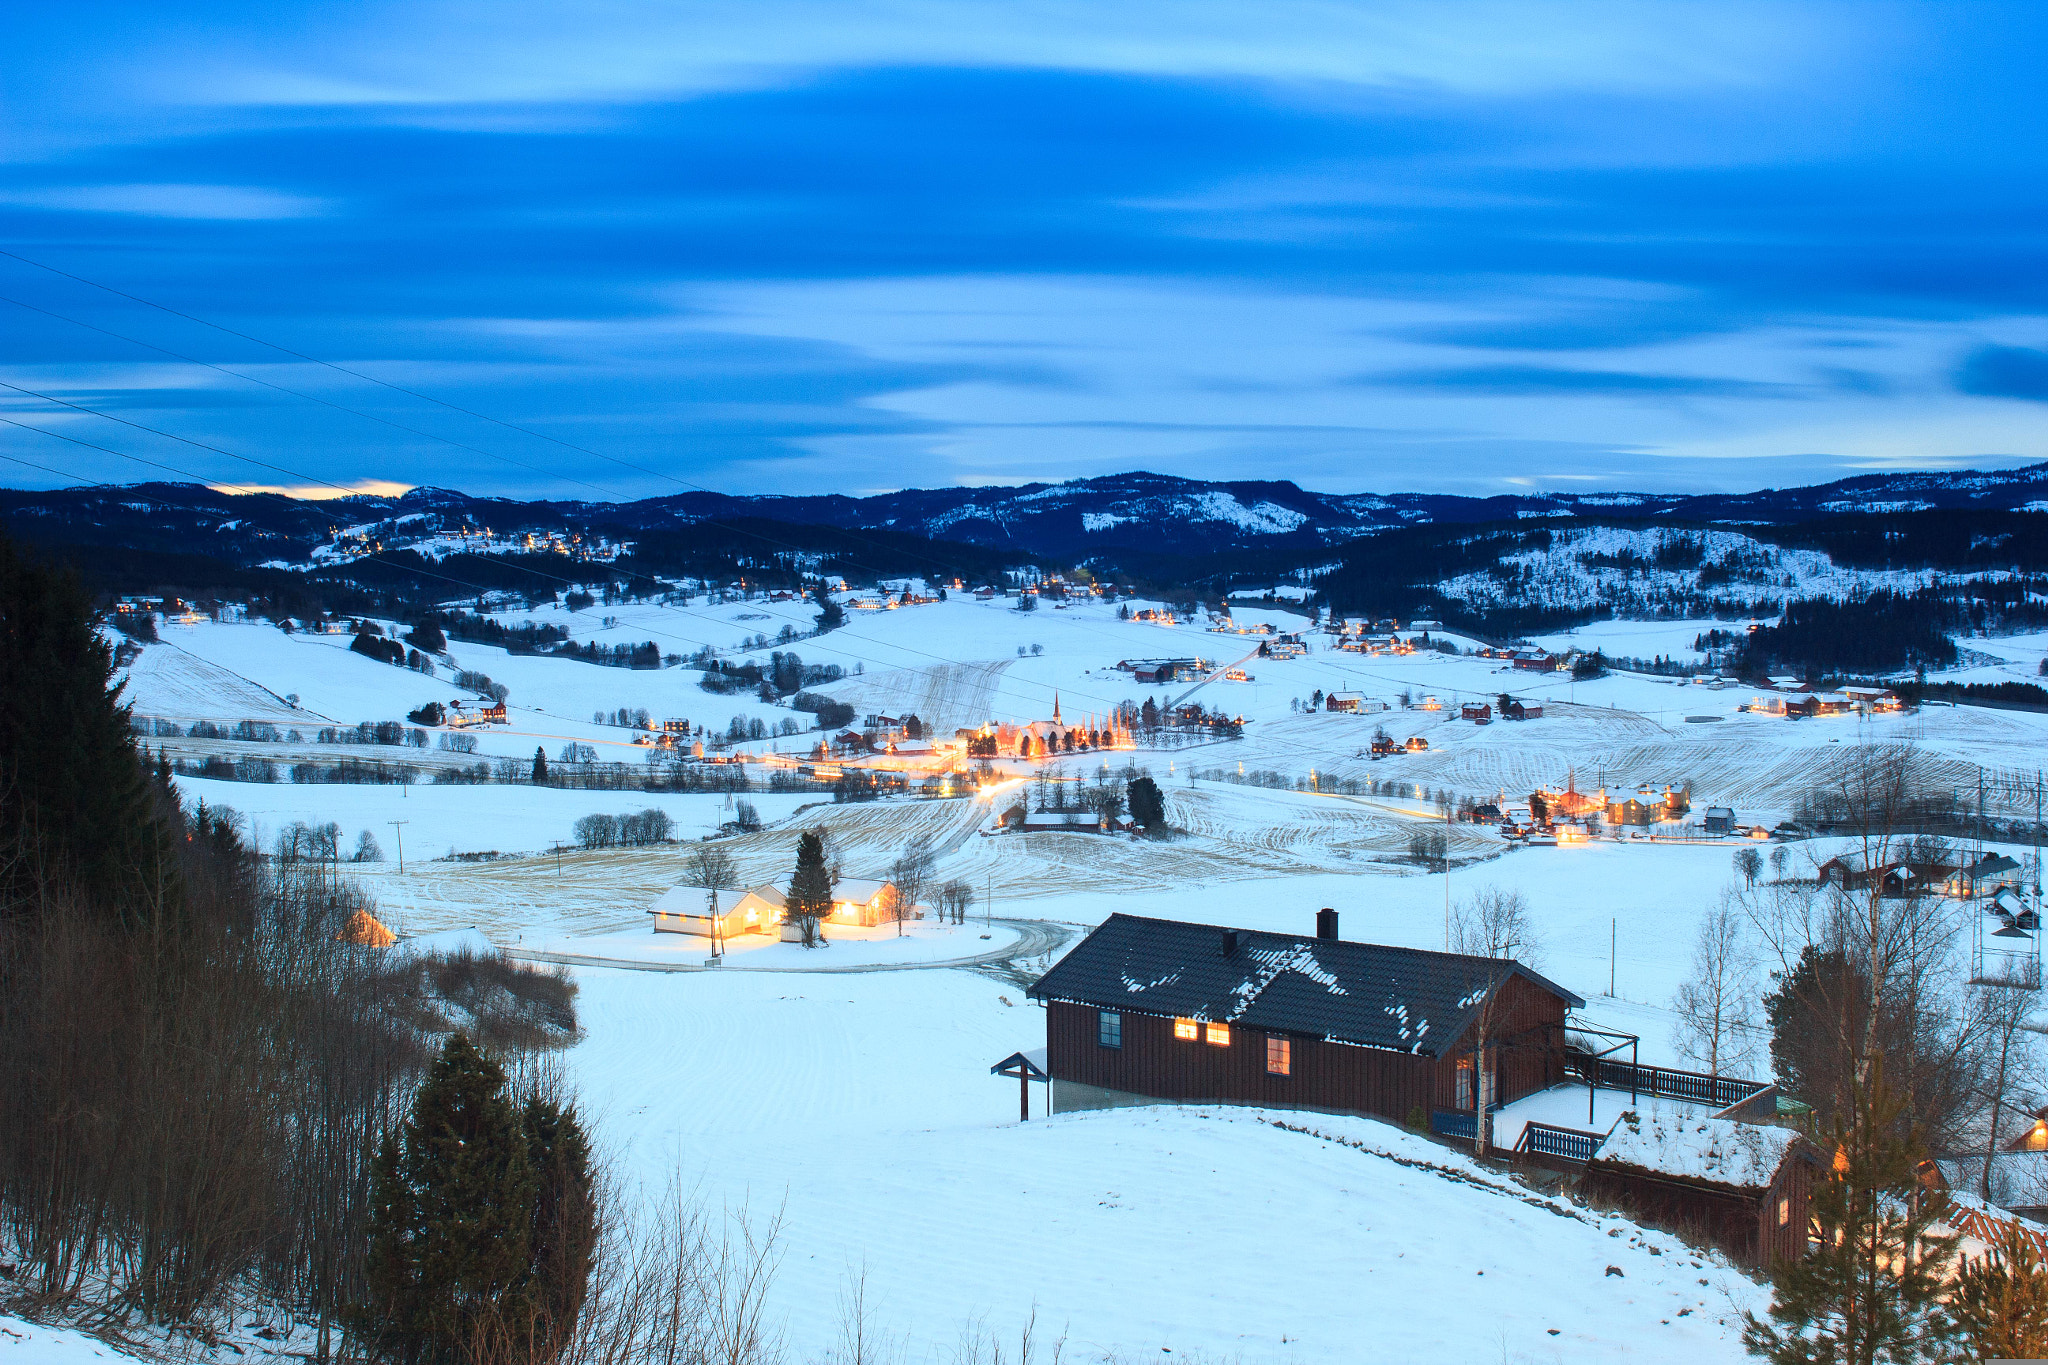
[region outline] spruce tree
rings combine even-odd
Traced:
[[[799,840],[795,866],[786,899],[787,913],[797,922],[805,947],[816,947],[818,921],[831,913],[834,881],[825,860],[822,834],[816,829],[804,831]]]
[[[132,924],[176,911],[180,902],[167,832],[141,758],[131,738],[129,708],[120,702],[111,648],[94,627],[91,603],[74,574],[23,559],[9,542],[0,538],[0,916],[29,907],[40,884],[71,884],[93,905]]]
[[[475,1344],[504,1330],[514,1291],[528,1282],[537,1185],[522,1119],[505,1093],[505,1073],[458,1032],[447,1041],[399,1132],[386,1135],[376,1163],[367,1264],[368,1301],[356,1315],[356,1328],[375,1348],[414,1365],[432,1365],[464,1359]]]
[[[530,1165],[537,1182],[528,1236],[529,1266],[520,1294],[521,1336],[534,1343],[537,1358],[552,1360],[566,1347],[584,1302],[597,1247],[598,1227],[588,1144],[573,1105],[566,1106],[537,1093],[528,1098],[521,1118]]]
[[[2048,1359],[2048,1270],[2031,1234],[2015,1221],[2006,1223],[2006,1236],[1984,1258],[1965,1258],[1949,1301],[1965,1359]]]
[[[1819,1244],[1808,1256],[1780,1262],[1771,1268],[1773,1295],[1768,1322],[1747,1314],[1743,1340],[1750,1351],[1778,1365],[1903,1365],[1949,1359],[1954,1330],[1941,1302],[1957,1240],[1934,1231],[1948,1207],[1944,1193],[1921,1188],[1916,1174],[1924,1153],[1909,1131],[1903,1105],[1884,1084],[1881,1065],[1874,1062],[1853,1089],[1850,1106],[1830,1127],[1825,1147],[1832,1155],[1831,1167],[1816,1184],[1810,1204]]]
[[[1140,776],[1128,783],[1127,796],[1131,820],[1147,830],[1153,829],[1163,824],[1165,819],[1163,795],[1155,780],[1149,776]]]
[[[537,746],[534,756],[531,781],[536,785],[544,785],[548,778],[548,768],[543,747]]]

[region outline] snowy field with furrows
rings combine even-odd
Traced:
[[[845,1278],[864,1270],[882,1322],[908,1334],[912,1359],[938,1358],[966,1332],[1013,1335],[1030,1314],[1084,1357],[1350,1361],[1367,1327],[1385,1360],[1736,1360],[1739,1312],[1762,1302],[1750,1280],[1660,1234],[1540,1197],[1442,1146],[1371,1121],[1208,1108],[1123,1110],[1017,1123],[1017,1084],[988,1074],[1000,1057],[1044,1044],[1044,1017],[1021,989],[1084,930],[1117,911],[1303,934],[1329,905],[1349,939],[1440,949],[1448,906],[1490,886],[1521,891],[1536,922],[1540,969],[1587,1000],[1586,1022],[1642,1035],[1642,1061],[1677,1063],[1672,1006],[1700,921],[1734,884],[1733,841],[1510,849],[1487,827],[1449,826],[1449,874],[1424,872],[1410,854],[1418,831],[1445,832],[1436,795],[1518,798],[1540,783],[1624,791],[1690,782],[1695,806],[1731,805],[1743,822],[1785,819],[1805,790],[1847,770],[1861,744],[1913,744],[1928,779],[1963,788],[1981,768],[2030,775],[2048,741],[2048,715],[1960,707],[1793,723],[1740,710],[1753,694],[1623,673],[1588,682],[1445,653],[1366,657],[1316,648],[1300,660],[1257,659],[1257,637],[1132,621],[1097,603],[1034,611],[960,599],[887,611],[850,611],[844,629],[778,646],[848,674],[823,690],[865,712],[916,713],[938,734],[983,722],[1108,716],[1119,703],[1187,699],[1246,718],[1244,739],[1110,754],[1152,772],[1163,788],[1174,839],[986,833],[997,810],[1028,789],[1027,769],[1093,778],[1103,755],[1001,765],[1019,780],[974,797],[837,804],[809,795],[746,793],[764,827],[723,837],[744,885],[787,877],[800,829],[824,825],[848,876],[880,876],[914,838],[929,841],[938,875],[975,889],[974,921],[954,929],[863,935],[814,954],[761,944],[713,972],[687,944],[655,944],[646,906],[688,876],[689,851],[736,816],[734,796],[482,784],[334,785],[179,779],[186,796],[236,808],[264,838],[298,820],[373,835],[385,858],[352,867],[401,934],[473,925],[513,952],[571,965],[585,1035],[565,1056],[608,1149],[650,1191],[672,1180],[757,1220],[781,1215],[786,1254],[775,1298],[800,1357],[829,1345]],[[473,732],[480,755],[524,759],[577,742],[633,764],[646,752],[592,713],[624,707],[723,729],[732,717],[811,720],[756,696],[707,694],[687,667],[639,672],[452,642],[432,678],[350,652],[347,636],[287,635],[266,624],[170,626],[127,667],[127,698],[141,717],[269,724],[298,741],[177,740],[180,750],[360,757],[380,747],[320,744],[322,727],[397,720],[426,701],[450,701],[457,667],[508,686],[509,724]],[[763,660],[784,624],[808,631],[814,606],[734,602],[685,608],[634,604],[506,615],[564,626],[576,639]],[[1545,641],[1682,657],[1706,622],[1614,622]],[[669,814],[679,842],[644,848],[575,848],[577,819],[651,808]],[[1970,680],[2032,678],[2048,636],[1963,641]],[[1249,680],[1138,686],[1119,660],[1198,655]],[[1546,706],[1542,720],[1477,726],[1457,719],[1461,705],[1506,693]],[[1356,716],[1301,709],[1316,691],[1356,691],[1393,709]],[[1497,1315],[1420,1312],[1467,1282],[1484,1286]],[[1375,760],[1368,749],[1378,727],[1429,748]],[[1788,875],[1808,874],[1835,844],[1791,844]],[[819,737],[809,731],[741,746],[804,753]],[[1247,607],[1236,618],[1297,628],[1305,617]],[[389,746],[389,761],[439,762],[441,751]]]

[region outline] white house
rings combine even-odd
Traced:
[[[720,940],[744,934],[776,934],[786,901],[781,890],[769,883],[746,890],[729,889],[716,892],[716,914],[712,909],[712,897],[702,886],[678,885],[667,889],[646,912],[654,917],[653,931],[692,934],[710,938],[715,929]]]

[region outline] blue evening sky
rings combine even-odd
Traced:
[[[16,5],[0,76],[0,419],[0,484],[165,477],[59,435],[245,486],[432,484],[528,496],[629,497],[703,486],[738,492],[847,491],[1070,478],[1141,468],[1205,478],[1288,478],[1323,490],[1746,489],[1905,468],[1997,467],[2048,458],[2048,103],[2040,96],[2048,9],[2038,4],[1253,3],[461,3]]]

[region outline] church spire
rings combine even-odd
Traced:
[[[1052,715],[1053,725],[1058,726],[1062,724],[1062,720],[1059,699],[1059,695],[1056,689],[1055,694],[1055,702]]]

